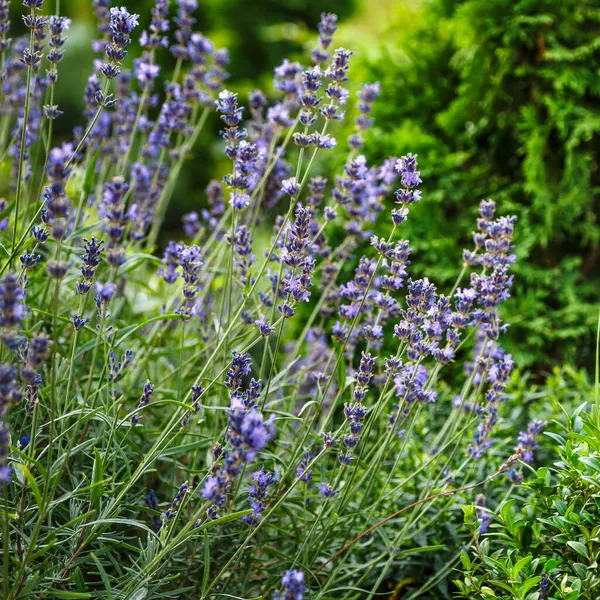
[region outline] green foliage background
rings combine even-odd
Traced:
[[[519,260],[516,268],[515,301],[507,304],[507,319],[513,324],[512,341],[518,364],[542,366],[565,359],[582,361],[591,366],[594,324],[598,317],[599,251],[598,193],[599,189],[598,158],[600,120],[600,7],[581,1],[508,0],[435,0],[410,13],[400,7],[390,31],[397,31],[396,42],[385,49],[381,58],[369,65],[375,77],[382,82],[382,96],[375,109],[376,127],[367,150],[377,157],[411,150],[419,154],[425,180],[426,208],[409,224],[406,235],[419,250],[419,261],[437,282],[452,279],[459,245],[470,244],[464,236],[474,219],[476,201],[485,196],[495,199],[503,214],[513,213],[518,216],[516,243]],[[430,239],[433,234],[436,244],[419,247],[419,239]]]
[[[414,247],[414,276],[427,276],[441,285],[451,285],[461,261],[461,248],[469,247],[479,199],[495,198],[501,214],[517,214],[517,262],[513,301],[507,304],[506,319],[512,323],[508,344],[519,365],[541,372],[561,360],[591,367],[600,287],[600,247],[598,154],[600,146],[600,7],[596,2],[541,0],[331,0],[326,4],[312,0],[200,0],[197,28],[231,51],[231,89],[244,94],[259,83],[269,93],[273,68],[286,56],[299,58],[314,38],[314,28],[323,10],[338,12],[342,26],[335,43],[354,49],[351,84],[357,89],[361,81],[380,80],[383,92],[374,109],[375,125],[364,148],[370,162],[409,152],[418,153],[424,184],[424,198],[402,232]],[[56,124],[63,136],[69,136],[93,56],[89,47],[96,26],[90,1],[62,0],[60,10],[74,19],[65,60],[58,100],[66,116]],[[182,213],[202,207],[206,182],[221,175],[222,155],[214,136],[207,134],[195,150],[196,157],[183,173],[168,216],[164,238],[175,236]],[[325,174],[342,164],[347,150],[339,131],[339,154],[319,169]],[[142,27],[148,23],[152,0],[129,2],[129,8],[141,14]],[[132,58],[140,51],[133,45]]]

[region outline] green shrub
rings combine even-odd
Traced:
[[[399,40],[371,69],[371,78],[381,80],[383,93],[373,112],[377,123],[365,149],[373,159],[411,149],[418,153],[423,164],[430,165],[424,197],[440,206],[423,208],[407,236],[414,240],[426,240],[418,248],[420,264],[440,282],[448,281],[460,251],[470,241],[448,234],[468,231],[467,221],[473,220],[472,201],[492,196],[504,210],[519,215],[519,234],[516,242],[520,265],[514,295],[518,298],[511,306],[513,352],[521,365],[550,365],[563,358],[586,360],[592,343],[596,310],[590,305],[597,300],[600,227],[598,221],[598,174],[600,69],[600,10],[585,2],[545,0],[433,0],[416,15],[400,4],[397,21],[389,26]],[[575,349],[571,341],[576,338],[581,341]]]
[[[469,550],[464,550],[461,555],[463,574],[455,583],[459,591],[457,598],[510,600],[514,598],[531,600],[554,599],[569,600],[598,598],[600,594],[600,580],[598,569],[600,553],[600,411],[586,412],[586,404],[582,404],[569,418],[559,433],[547,432],[558,450],[559,458],[551,468],[541,467],[535,473],[535,478],[523,486],[529,497],[524,506],[512,499],[500,504],[493,518],[489,534],[478,540],[481,523],[474,506],[465,507],[465,522],[471,530],[473,542]]]

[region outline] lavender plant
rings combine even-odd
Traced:
[[[156,1],[147,30],[139,31],[137,14],[94,0],[100,36],[92,45],[98,55],[83,93],[83,111],[71,141],[53,146],[52,123],[62,112],[53,103],[69,21],[39,0],[24,0],[22,10],[29,36],[10,42],[8,3],[0,1],[1,110],[0,149],[12,176],[3,184],[0,274],[0,463],[3,598],[157,598],[260,597],[373,598],[415,553],[439,551],[443,544],[418,544],[425,530],[491,485],[519,483],[521,462],[531,462],[540,423],[521,439],[516,452],[493,442],[514,361],[503,351],[501,305],[511,296],[514,218],[496,216],[493,201],[481,202],[473,246],[457,259],[458,277],[453,289],[443,291],[412,267],[410,242],[401,238],[402,225],[418,202],[427,202],[416,157],[409,153],[372,165],[360,151],[380,84],[364,83],[358,91],[356,130],[348,140],[336,139],[336,124],[349,112],[352,51],[336,46],[337,16],[323,13],[314,47],[305,64],[287,60],[275,69],[274,89],[241,98],[227,80],[228,53],[195,29],[196,0]],[[209,120],[220,120],[222,149],[231,166],[222,182],[211,181],[196,211],[184,216],[181,239],[170,241],[158,259],[157,238],[180,172]],[[344,167],[326,178],[319,159],[324,152],[347,145]],[[171,77],[161,73],[160,54],[170,52],[177,62]],[[128,62],[131,44],[143,47],[141,58]],[[272,232],[267,248],[256,243],[261,231]]]

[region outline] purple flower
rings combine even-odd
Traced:
[[[233,350],[233,357],[230,369],[226,374],[227,378],[225,385],[231,390],[238,390],[242,385],[242,380],[243,376],[248,375],[251,371],[251,358],[249,354],[242,355]]]
[[[189,48],[188,44],[196,19],[192,16],[198,5],[197,0],[177,0],[178,9],[176,18],[173,20],[177,26],[175,33],[177,44],[172,46],[171,49],[173,56],[184,60],[189,58]]]
[[[77,315],[73,315],[72,319],[75,329],[78,330],[85,326],[89,321],[91,319],[87,318],[83,318]]]
[[[17,276],[11,273],[5,275],[0,284],[0,325],[4,327],[12,327],[18,325],[23,319],[25,315],[25,307],[24,303],[25,297],[25,293],[21,285]]]
[[[107,79],[111,79],[117,76],[120,72],[120,64],[127,55],[127,47],[131,42],[130,35],[138,23],[139,14],[130,14],[125,7],[112,7],[110,10],[110,16],[108,24],[112,37],[112,42],[108,43],[103,47],[109,62],[102,65],[100,69]]]
[[[518,436],[518,444],[515,448],[515,453],[519,455],[524,462],[531,463],[534,458],[534,451],[538,449],[539,447],[537,440],[540,435],[546,427],[546,422],[536,420],[532,420],[528,425],[526,432],[520,432]]]
[[[61,61],[64,55],[62,48],[66,40],[62,36],[63,32],[70,28],[71,20],[62,16],[50,16],[48,20],[48,26],[51,36],[51,38],[48,44],[51,49],[48,54],[48,61],[55,64]],[[56,76],[55,71],[53,76]],[[52,81],[52,76],[50,81]]]
[[[41,381],[41,377],[38,372],[39,368],[48,352],[50,345],[50,341],[46,334],[42,332],[32,336],[31,342],[27,345],[23,354],[26,362],[21,369],[21,377],[30,384],[38,386]]]
[[[299,465],[296,470],[295,477],[300,479],[306,483],[312,480],[312,469],[307,468],[313,461],[315,457],[310,449],[305,451]]]
[[[186,236],[194,238],[200,233],[201,227],[199,216],[197,212],[194,211],[183,215],[182,220],[183,228]]]
[[[326,63],[330,56],[329,52],[327,50],[331,44],[338,27],[337,22],[338,19],[336,15],[332,13],[321,13],[321,20],[318,26],[319,34],[318,38],[319,46],[312,51],[312,59],[314,63],[321,64]]]
[[[12,469],[6,464],[7,462],[9,446],[9,432],[2,420],[0,420],[0,487],[4,484],[10,483],[11,479]]]
[[[149,88],[147,89],[152,89],[152,85],[154,81],[158,76],[160,72],[160,66],[147,61],[143,59],[136,59],[134,62],[134,73],[139,82],[142,89]]]
[[[396,164],[396,169],[400,174],[402,178],[402,183],[405,188],[412,188],[418,186],[422,181],[420,177],[420,172],[416,170],[417,166],[417,156],[410,153],[399,159]]]
[[[349,137],[349,144],[352,149],[356,150],[360,150],[363,144],[362,133],[371,127],[373,119],[369,118],[373,105],[380,93],[380,84],[377,82],[372,84],[366,83],[362,84],[358,94],[359,101],[357,105],[360,113],[355,120],[355,127],[357,133]]]
[[[155,7],[151,9],[152,19],[149,29],[149,34],[145,29],[140,36],[140,46],[156,49],[168,48],[168,38],[165,34],[169,31],[168,10],[168,0],[156,0]]]
[[[239,225],[235,233],[234,242],[234,253],[235,263],[239,273],[240,281],[244,284],[246,284],[248,280],[248,275],[252,264],[255,262],[256,258],[254,254],[252,254],[252,239],[250,236],[250,232],[246,226],[247,225]]]
[[[208,477],[205,482],[201,493],[202,497],[208,500],[214,499],[219,489],[220,485],[219,478],[217,477]]]
[[[185,497],[190,491],[188,482],[184,482],[180,487],[170,506],[163,515],[163,519],[166,521],[173,519],[177,513]]]
[[[110,24],[111,30],[115,36],[122,35],[129,35],[138,24],[139,14],[130,14],[125,7],[118,8],[114,7],[110,9]]]
[[[17,379],[17,369],[15,365],[9,365],[5,363],[0,363],[0,421],[6,413],[9,406],[19,403],[21,401],[22,395],[19,383]],[[4,464],[2,462],[0,456],[0,464]]]
[[[55,147],[50,151],[46,168],[49,184],[44,191],[44,195],[45,207],[47,211],[45,221],[51,228],[51,235],[57,240],[63,239],[67,231],[67,225],[66,220],[69,215],[70,202],[65,192],[65,187],[71,172],[71,168],[68,164],[72,157],[74,149],[72,144],[64,144],[60,147]]]
[[[95,292],[99,301],[103,303],[107,303],[111,300],[115,293],[117,288],[116,284],[109,282],[103,284],[99,281],[95,281],[94,286]]]
[[[269,487],[274,483],[280,480],[278,476],[275,472],[265,472],[264,466],[258,471],[254,472],[252,477],[253,481],[248,493],[248,501],[253,512],[243,517],[242,520],[250,525],[256,525],[262,517],[262,512],[264,509],[264,501],[268,492]]]
[[[299,185],[297,182],[295,177],[291,177],[293,178],[286,179],[282,181],[282,189],[283,193],[288,195],[294,198],[298,195],[299,189]]]
[[[266,337],[270,335],[274,330],[268,323],[264,314],[260,314],[259,319],[254,322],[258,326],[261,336]]]
[[[206,481],[202,495],[213,502],[207,512],[209,518],[214,518],[225,501],[226,494],[232,482],[244,465],[254,461],[258,453],[275,436],[274,415],[265,420],[263,414],[257,410],[254,400],[259,397],[261,387],[259,382],[251,380],[248,390],[242,389],[242,377],[250,372],[251,364],[249,355],[241,355],[234,352],[231,368],[227,375],[226,385],[230,390],[230,407],[228,414],[227,444],[223,449],[220,445],[214,459],[222,458],[223,465],[214,465],[210,476]],[[260,511],[258,505],[255,517]]]
[[[480,523],[480,533],[484,535],[488,531],[490,522],[493,520],[493,516],[491,512],[485,509],[486,505],[486,497],[482,494],[478,494],[476,501],[476,510]]]
[[[276,592],[274,596],[275,600],[303,600],[305,588],[304,583],[304,573],[298,570],[287,570],[282,578],[281,583],[283,587],[283,594]]]
[[[141,409],[147,406],[150,402],[151,398],[153,394],[154,388],[149,379],[144,386],[143,392],[141,397],[137,408]],[[131,417],[131,424],[134,426],[139,423],[139,416],[136,414]]]
[[[219,93],[218,99],[215,103],[217,112],[221,113],[221,118],[229,129],[237,128],[242,119],[243,107],[238,107],[237,100],[237,94],[231,92],[227,90],[224,90]]]
[[[326,75],[334,82],[338,83],[348,80],[347,73],[349,69],[349,61],[352,51],[343,48],[339,48],[334,51],[334,53],[332,61],[326,71]]]
[[[322,481],[319,488],[319,494],[325,497],[326,498],[330,498],[336,495],[339,492],[333,490],[330,484],[329,484],[324,481]]]
[[[102,260],[101,255],[105,241],[97,241],[95,237],[92,237],[91,240],[84,239],[84,252],[81,269],[82,278],[77,284],[77,290],[78,294],[84,295],[90,290],[97,268]]]

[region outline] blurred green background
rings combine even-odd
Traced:
[[[286,57],[301,59],[313,42],[321,11],[337,12],[342,25],[335,43],[354,50],[351,86],[355,92],[361,82],[380,80],[383,92],[374,109],[375,123],[364,149],[370,163],[411,151],[419,155],[424,201],[415,208],[401,234],[414,245],[412,276],[428,276],[441,286],[450,286],[461,266],[461,248],[470,247],[479,199],[495,198],[499,213],[518,215],[516,242],[518,258],[513,300],[507,304],[505,317],[512,324],[507,343],[518,364],[541,375],[552,365],[567,362],[589,368],[593,367],[600,284],[600,247],[598,154],[600,150],[600,2],[558,0],[331,0],[326,4],[310,0],[200,0],[196,28],[232,52],[228,87],[244,96],[253,87],[272,90],[272,69]],[[58,86],[58,102],[65,114],[56,124],[59,135],[68,138],[80,112],[85,81],[91,71],[90,40],[96,36],[92,3],[86,0],[61,0],[61,13],[74,19]],[[164,237],[177,236],[181,214],[202,207],[204,187],[212,177],[220,177],[225,168],[218,139],[207,132],[181,178],[167,217]],[[344,163],[345,144],[339,143],[340,150],[316,168],[330,177]],[[148,25],[152,0],[118,2],[141,14],[141,27]],[[349,133],[352,120],[348,118],[348,132],[337,131],[340,142]],[[20,2],[13,0],[12,13],[21,12]],[[163,73],[173,66],[164,55]],[[140,51],[133,44],[128,61]],[[216,117],[210,125],[215,133],[219,127]],[[53,3],[47,0],[47,12],[53,11]]]

